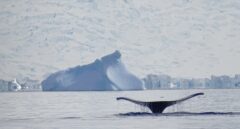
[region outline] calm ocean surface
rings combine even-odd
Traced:
[[[0,129],[44,129],[48,128],[53,129],[73,129],[71,128],[82,129],[155,129],[159,128],[164,129],[240,129],[240,89],[222,89],[216,90],[211,89],[209,90],[162,90],[132,91],[110,92],[14,92],[0,93]],[[144,100],[148,101],[155,100],[172,100],[181,98],[197,92],[204,92],[206,95],[193,98],[181,104],[167,108],[163,114],[148,114],[151,112],[148,109],[140,107],[126,101],[116,101],[116,97],[122,96],[140,100]]]

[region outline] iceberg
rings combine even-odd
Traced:
[[[10,83],[11,85],[10,86],[10,90],[13,91],[19,91],[23,88],[22,87],[18,82],[16,78]]]
[[[121,58],[121,54],[118,50],[113,53],[105,56],[100,59],[95,60],[93,63],[86,65],[82,66],[78,66],[57,72],[52,74],[44,80],[43,80],[41,84],[42,84],[43,91],[107,91],[130,90],[141,90],[145,89],[143,85],[143,82],[137,77],[128,71],[123,63],[122,64]]]

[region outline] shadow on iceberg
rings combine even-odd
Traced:
[[[42,85],[43,91],[101,91],[124,90],[140,90],[144,89],[144,87],[141,80],[127,70],[121,60],[121,54],[118,50],[113,53],[105,56],[100,59],[98,59],[94,62],[90,64],[82,66],[78,66],[57,72],[52,74],[41,83]]]

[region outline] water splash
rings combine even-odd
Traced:
[[[210,116],[214,115],[221,116],[233,116],[238,115],[236,116],[240,115],[240,112],[179,112],[165,113],[155,114],[157,113],[141,112],[130,112],[126,113],[121,113],[116,115],[119,116],[124,116],[122,117],[127,116]]]

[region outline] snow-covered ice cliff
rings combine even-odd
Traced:
[[[125,55],[122,59],[130,71],[134,72],[137,76],[142,78],[149,74],[154,73],[158,74],[163,73],[176,77],[199,78],[209,77],[212,75],[233,75],[240,72],[240,42],[240,0],[103,0],[105,1],[97,0],[0,0],[0,79],[11,80],[14,78],[29,77],[35,80],[43,80],[49,73],[81,64],[87,64],[98,57],[116,50],[120,50]]]

